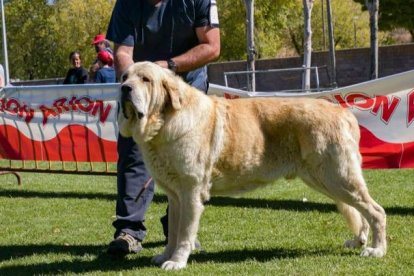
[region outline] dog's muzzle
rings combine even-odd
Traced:
[[[131,93],[133,89],[132,88],[131,86],[125,84],[121,86],[121,102],[122,110],[123,114],[126,119],[129,119],[129,117],[127,113],[127,105],[129,105],[133,106],[132,101]],[[144,114],[141,112],[137,112],[137,116],[139,120],[140,119],[143,118]]]

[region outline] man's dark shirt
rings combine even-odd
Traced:
[[[159,6],[155,6],[151,4],[146,0],[117,0],[113,12],[107,33],[107,38],[115,43],[134,47],[133,61],[149,61],[166,60],[184,53],[199,44],[195,29],[198,27],[209,26],[217,27],[219,22],[211,22],[210,17],[210,11],[211,3],[216,1],[206,0],[165,0],[161,1]],[[186,81],[201,90],[207,91],[207,72],[206,65],[193,71],[181,74]]]

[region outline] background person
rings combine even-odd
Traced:
[[[63,84],[82,84],[87,83],[88,77],[88,73],[86,69],[82,66],[81,61],[81,56],[79,51],[74,51],[69,54],[69,59],[73,66],[73,68],[69,69],[63,82]]]
[[[93,42],[92,40],[92,45],[94,45],[97,53],[102,50],[104,50],[108,52],[112,55],[113,55],[113,51],[110,46],[110,42],[106,39],[105,34],[99,34],[95,36]]]
[[[114,68],[108,65],[113,63],[112,56],[109,52],[105,51],[99,51],[97,55],[98,64],[100,68],[96,73],[95,80],[96,83],[116,83],[116,76]]]
[[[99,34],[94,37],[94,38],[92,42],[92,45],[94,45],[96,53],[99,53],[100,51],[104,51],[108,52],[112,57],[113,55],[113,51],[110,46],[110,42],[106,39],[105,34]],[[89,78],[90,82],[95,82],[96,80],[96,73],[100,68],[100,67],[96,58],[95,60],[92,64],[89,69]],[[113,66],[112,61],[109,65],[109,66]],[[113,62],[113,57],[112,60]]]
[[[145,0],[139,1],[117,0],[110,21],[107,34],[107,38],[115,43],[114,60],[118,80],[127,67],[137,61],[152,61],[181,75],[185,81],[202,91],[207,91],[208,87],[206,64],[218,58],[220,51],[220,35],[218,27],[218,18],[215,0],[185,0],[181,1],[161,0]],[[112,224],[115,228],[114,240],[109,244],[108,253],[118,255],[138,252],[142,249],[141,242],[145,239],[146,229],[144,225],[145,213],[154,195],[154,185],[152,181],[147,188],[143,189],[150,176],[146,169],[139,149],[132,138],[126,138],[118,135],[118,161],[116,219]],[[167,219],[165,216],[162,220],[165,235],[167,235]],[[137,203],[135,200],[140,193]]]

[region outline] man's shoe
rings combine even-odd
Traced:
[[[107,253],[113,255],[125,255],[139,252],[143,249],[140,241],[139,241],[127,233],[121,232],[121,234],[112,241],[111,241],[107,250]]]

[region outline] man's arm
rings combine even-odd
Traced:
[[[205,65],[210,62],[215,60],[219,57],[220,51],[220,35],[219,28],[215,28],[208,26],[196,28],[196,32],[199,42],[199,44],[181,55],[171,58],[176,63],[177,67],[177,72],[187,72],[195,69]],[[162,60],[160,61],[156,61],[156,63],[165,68],[169,68],[166,60]]]
[[[134,63],[133,60],[133,46],[129,46],[118,44],[115,43],[114,48],[114,63],[116,74],[118,80],[122,81],[120,78],[122,74],[130,65]]]

